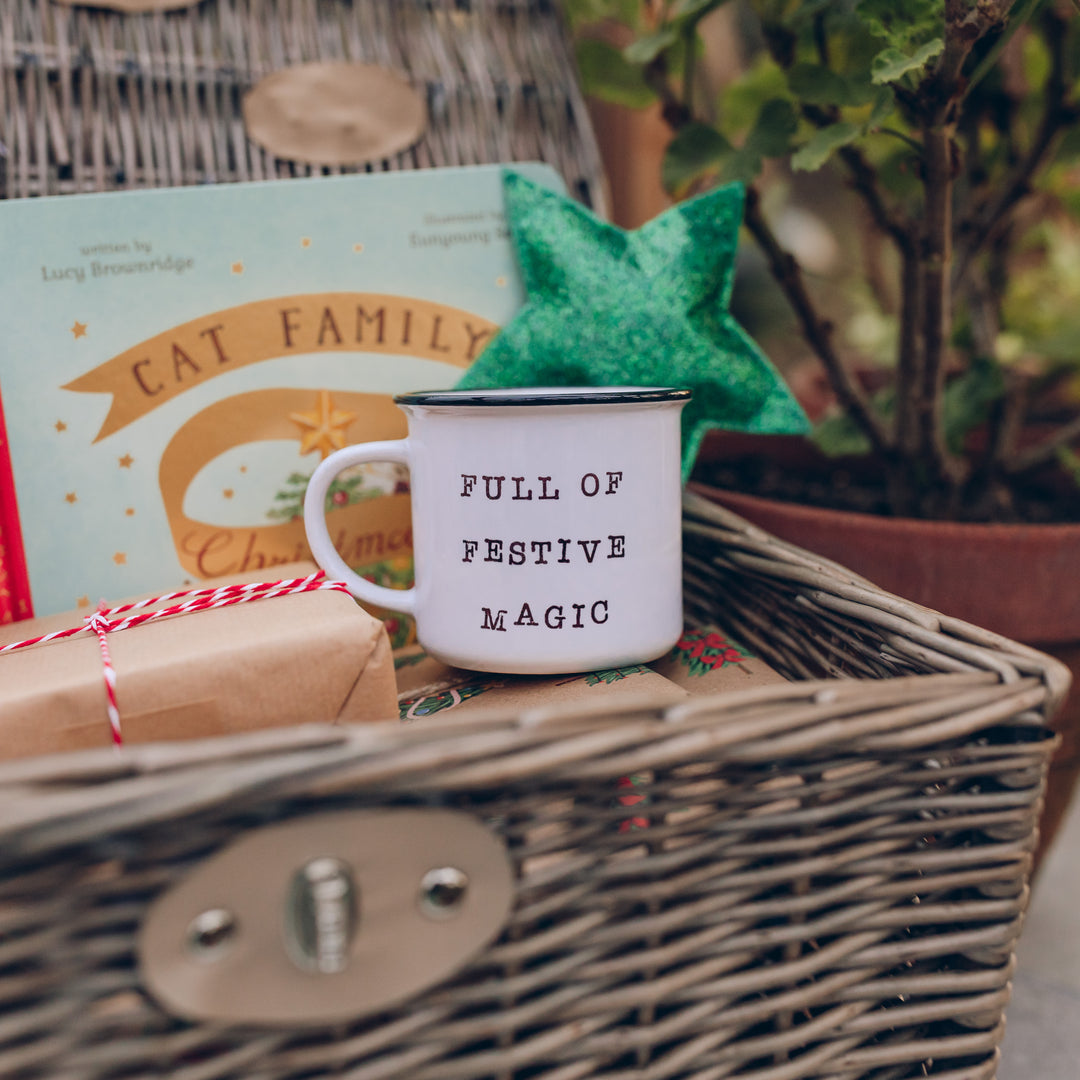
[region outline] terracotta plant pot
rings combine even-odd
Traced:
[[[1069,666],[1074,675],[1073,689],[1053,723],[1064,739],[1053,761],[1041,827],[1040,855],[1049,847],[1070,801],[1080,772],[1080,524],[1050,525],[991,525],[915,520],[839,511],[747,495],[694,484],[693,489],[781,538],[839,562],[888,591],[1048,652]]]

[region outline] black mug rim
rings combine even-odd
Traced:
[[[692,393],[689,389],[666,387],[553,387],[549,388],[511,388],[419,391],[395,395],[393,399],[396,404],[406,406],[473,407],[504,407],[652,403],[690,400]]]

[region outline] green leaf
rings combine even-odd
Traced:
[[[787,25],[795,27],[809,23],[815,16],[831,6],[835,6],[835,0],[801,0],[793,5],[789,5],[788,10],[782,13],[783,20]]]
[[[794,109],[789,101],[782,99],[773,99],[764,103],[759,113],[753,129],[747,139],[747,144],[763,157],[777,157],[789,152],[791,139],[798,127],[798,121]]]
[[[676,43],[679,39],[678,29],[669,25],[654,33],[638,39],[631,43],[623,52],[624,57],[629,63],[642,65],[650,63],[661,53]]]
[[[721,170],[721,178],[725,181],[740,181],[746,183],[753,181],[761,170],[763,158],[783,156],[789,152],[792,137],[798,128],[798,121],[791,103],[785,99],[773,99],[763,105],[752,129],[742,146],[727,158]]]
[[[942,34],[945,21],[944,0],[859,0],[855,12],[870,33],[885,40],[889,46],[907,54]]]
[[[940,54],[944,48],[943,38],[936,38],[918,48],[913,54],[909,55],[894,47],[890,47],[877,54],[872,63],[872,82],[878,85],[895,82],[910,72],[921,70],[932,59]]]
[[[700,60],[704,55],[704,42],[699,34],[694,34],[689,40],[685,34],[679,34],[677,40],[667,48],[664,59],[667,72],[671,77],[682,78],[686,68],[687,55],[688,49],[692,51],[695,60]]]
[[[1059,141],[1054,161],[1063,162],[1072,162],[1080,157],[1080,127],[1074,125],[1067,128]]]
[[[845,76],[820,65],[801,63],[792,67],[787,75],[788,86],[793,94],[802,102],[819,105],[856,106],[870,103],[875,98],[875,90],[868,78],[862,79]]]
[[[948,383],[943,397],[942,414],[943,430],[948,447],[954,453],[962,453],[965,439],[969,432],[987,420],[992,405],[1002,397],[1005,391],[1004,379],[998,361],[985,357],[976,357],[966,371]]]
[[[870,454],[873,448],[868,438],[848,413],[837,410],[817,423],[810,437],[817,447],[829,457],[852,457]],[[877,413],[887,421],[895,415],[895,390],[891,385],[872,395],[872,403]]]
[[[722,180],[749,182],[757,177],[765,157],[778,157],[789,153],[791,140],[797,129],[798,123],[792,104],[785,99],[774,99],[764,103],[759,112],[753,127],[740,148],[736,148],[718,131],[704,125],[691,125],[683,129],[669,147],[662,169],[663,182],[669,191],[677,192],[690,182],[710,172],[718,171]]]
[[[1080,488],[1080,455],[1068,447],[1062,446],[1057,449],[1056,453],[1056,457],[1059,464],[1071,478],[1076,485]]]
[[[699,18],[727,2],[727,0],[677,0],[669,12],[669,18],[677,20],[689,19],[694,17]]]
[[[765,158],[779,158],[791,148],[792,138],[799,124],[790,102],[779,99],[764,103],[759,114],[753,130],[746,138],[745,143],[728,158],[720,172],[720,178],[726,181],[741,180],[743,184],[750,184],[761,171],[761,160]]]
[[[635,29],[639,26],[641,15],[641,7],[640,0],[562,0],[562,8],[572,28],[607,22],[613,22]]]
[[[762,56],[745,72],[727,86],[722,93],[719,105],[719,125],[726,136],[732,140],[750,130],[757,118],[764,103],[771,99],[784,96],[788,94],[786,77],[782,68],[767,56]]]
[[[1033,33],[1024,36],[1021,44],[1022,54],[1023,72],[1027,85],[1033,89],[1044,87],[1052,67],[1052,58],[1048,47],[1048,43],[1037,35]]]
[[[735,152],[726,138],[713,128],[701,123],[691,123],[682,128],[667,147],[661,167],[661,178],[666,191],[678,193],[693,181],[717,169]]]
[[[872,449],[869,439],[851,418],[846,414],[837,414],[820,421],[814,429],[811,436],[813,442],[826,456],[835,457],[863,456],[870,453]]]
[[[641,68],[629,63],[620,50],[604,41],[586,38],[578,41],[575,52],[584,91],[598,99],[633,108],[644,108],[656,101],[656,96],[646,83]]]
[[[815,171],[823,166],[835,151],[852,142],[861,134],[862,129],[856,124],[846,121],[841,121],[820,129],[793,155],[791,163],[793,168],[798,171]]]
[[[896,105],[895,94],[889,86],[879,88],[869,116],[863,130],[870,130],[878,127],[894,112]]]

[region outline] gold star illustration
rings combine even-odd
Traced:
[[[246,465],[242,465],[239,468],[239,472],[244,475],[247,471],[247,467]]]
[[[237,275],[243,274],[244,270],[244,265],[242,261],[237,261],[231,264],[231,270],[232,274]]]
[[[77,494],[73,491],[69,492],[65,495],[65,501],[70,504],[74,504],[77,500]]]
[[[507,280],[505,276],[501,276],[497,277],[495,282],[496,286],[501,288],[506,286]]]
[[[355,243],[353,246],[353,252],[358,254],[364,252],[364,245],[361,243]]]
[[[125,511],[126,516],[134,516],[136,510],[132,507],[128,507]]]
[[[76,340],[86,336],[87,332],[87,325],[76,320],[70,330]]]
[[[335,450],[343,448],[346,444],[345,432],[349,424],[356,418],[356,414],[335,409],[329,391],[322,390],[315,408],[307,413],[289,413],[289,419],[300,427],[301,457],[317,448],[323,461]]]
[[[84,595],[77,598],[76,605],[78,609],[88,608],[90,605],[90,600],[88,595]]]
[[[113,560],[116,565],[126,565],[126,554],[122,552],[118,552],[113,555]]]
[[[67,424],[61,420],[57,420],[54,426],[56,431],[59,433],[61,433],[67,430]]]
[[[302,248],[309,248],[311,245],[311,241],[310,237],[305,236],[300,239],[300,244]]]
[[[231,499],[234,494],[234,490],[230,488],[223,489],[223,496],[227,499]]]
[[[130,468],[134,462],[134,458],[128,453],[127,453],[118,459],[119,465],[122,468]]]

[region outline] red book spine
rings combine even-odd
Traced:
[[[0,393],[0,624],[31,617],[33,612],[25,557],[3,408],[2,393]]]
[[[0,625],[14,621],[14,615],[11,602],[11,593],[6,568],[6,551],[3,539],[2,525],[0,525]]]

